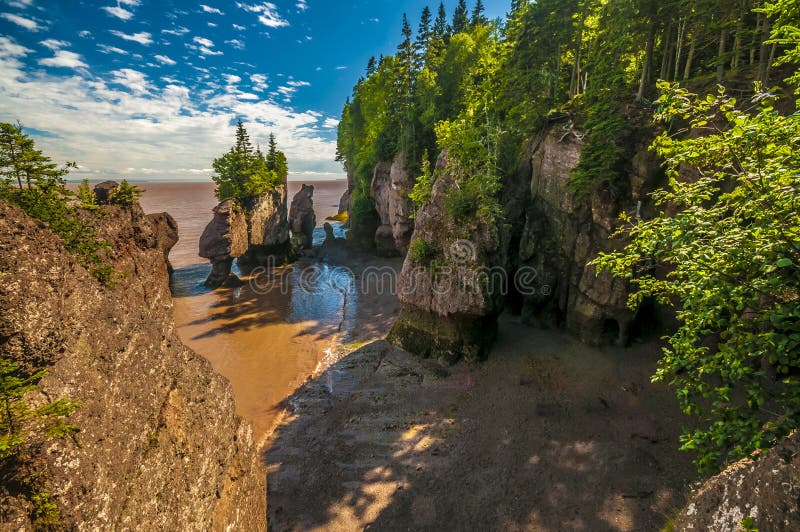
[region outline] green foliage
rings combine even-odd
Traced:
[[[60,512],[57,505],[52,499],[49,493],[41,491],[36,491],[31,497],[31,501],[33,505],[33,513],[34,523],[37,530],[43,530],[57,528],[62,525],[61,520]]]
[[[98,209],[98,205],[96,203],[96,199],[93,191],[89,184],[88,179],[84,179],[79,186],[76,193],[79,203],[80,208],[90,210],[94,210]]]
[[[109,198],[111,203],[116,205],[129,206],[137,202],[140,198],[143,192],[139,187],[129,184],[126,179],[122,179],[118,186],[112,190]]]
[[[98,238],[90,220],[71,205],[69,200],[72,195],[65,187],[64,176],[77,165],[68,162],[63,168],[59,168],[39,150],[35,148],[33,140],[24,133],[21,125],[0,123],[0,199],[16,204],[30,216],[48,224],[50,230],[62,239],[67,250],[75,255],[79,262],[96,278],[105,284],[111,282],[115,273],[112,267],[105,261],[104,256],[109,247],[108,243]]]
[[[25,375],[18,364],[0,356],[0,461],[16,455],[29,443],[42,440],[63,437],[76,431],[77,427],[65,423],[64,419],[78,407],[77,403],[66,398],[62,398],[35,408],[31,406],[27,400],[26,395],[38,389],[38,384],[47,372],[43,370],[30,375]]]
[[[440,251],[437,245],[422,238],[415,238],[410,245],[409,252],[411,257],[415,262],[427,265],[436,258]]]
[[[231,199],[241,204],[246,198],[275,190],[286,181],[288,174],[288,164],[284,153],[278,150],[276,140],[272,133],[269,138],[269,151],[265,156],[259,148],[254,149],[243,123],[239,121],[237,126],[234,146],[225,154],[213,161],[212,166],[215,173],[212,178],[217,187],[216,192],[217,198],[221,201]]]
[[[778,60],[776,64],[792,64],[796,65],[800,64],[800,0],[776,0],[765,4],[763,8],[759,10],[776,19],[771,35],[770,44],[779,45],[785,48],[783,54]],[[800,94],[800,71],[795,71],[793,75],[786,79],[786,83],[795,84],[795,93]]]
[[[717,94],[699,97],[675,85],[663,83],[657,119],[668,124],[686,123],[694,134],[687,136],[687,129],[664,133],[655,140],[653,147],[667,162],[670,187],[653,195],[663,211],[652,220],[632,220],[626,231],[631,243],[621,252],[603,255],[596,261],[599,267],[629,279],[634,288],[630,303],[633,308],[648,296],[664,304],[680,302],[677,316],[681,326],[669,339],[654,379],[674,386],[684,412],[699,419],[700,427],[683,433],[682,449],[696,452],[696,463],[701,471],[712,471],[755,450],[771,446],[795,428],[800,420],[800,210],[796,207],[800,188],[800,113],[784,117],[773,109],[773,96],[760,92],[752,99],[752,108],[741,110],[721,87]],[[653,266],[660,263],[668,272],[665,277],[655,275]],[[689,180],[684,173],[689,167],[697,170],[697,177]]]
[[[754,521],[752,517],[748,516],[740,522],[740,526],[742,527],[739,532],[758,532],[758,528],[755,527]]]
[[[409,194],[409,198],[413,201],[414,205],[418,207],[430,199],[435,178],[434,173],[431,168],[431,163],[427,149],[422,156],[420,176],[418,177],[412,190]]]

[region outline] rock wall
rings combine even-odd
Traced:
[[[406,255],[414,228],[414,222],[411,216],[414,212],[413,203],[408,196],[415,183],[414,178],[406,171],[406,156],[400,152],[392,162],[381,162],[376,166],[371,184],[371,194],[381,224],[377,229],[374,236],[376,250],[381,256]]]
[[[792,436],[759,457],[743,459],[733,464],[721,473],[705,482],[675,519],[672,528],[677,531],[699,531],[722,532],[743,530],[742,521],[749,517],[752,521],[751,528],[764,531],[800,530],[800,433],[795,432]]]
[[[175,332],[167,271],[157,225],[138,207],[102,207],[106,214],[97,218],[98,234],[112,244],[109,260],[122,276],[114,287],[103,287],[64,250],[63,243],[44,226],[15,207],[0,201],[0,347],[4,356],[21,363],[27,370],[47,369],[40,391],[30,395],[31,402],[67,396],[81,405],[67,420],[80,429],[73,437],[52,440],[34,447],[23,466],[38,476],[39,489],[47,491],[59,508],[60,518],[55,529],[265,530],[265,473],[258,458],[249,426],[236,417],[232,391],[227,381],[215,374],[209,363],[183,345]],[[17,484],[4,482],[0,488],[4,520],[15,529],[31,529],[31,506],[19,493]]]
[[[289,226],[291,233],[291,241],[294,254],[299,255],[305,250],[311,249],[313,241],[313,231],[316,226],[316,216],[313,206],[313,197],[314,189],[313,185],[307,185],[303,184],[300,191],[296,193],[292,201],[289,219]]]
[[[571,173],[579,161],[582,147],[582,132],[571,130],[568,124],[556,124],[545,131],[530,147],[529,197],[521,223],[523,227],[518,246],[517,265],[531,269],[538,278],[538,284],[522,296],[522,314],[527,322],[539,325],[563,325],[586,343],[597,344],[614,341],[622,345],[628,343],[630,328],[636,316],[627,306],[628,287],[626,282],[607,273],[598,274],[590,262],[601,252],[618,248],[623,242],[609,238],[618,226],[619,213],[624,210],[643,213],[648,193],[653,189],[661,176],[658,162],[647,150],[646,145],[638,147],[630,172],[630,185],[616,192],[599,186],[586,197],[578,195],[568,184]]]

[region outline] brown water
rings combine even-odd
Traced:
[[[256,290],[247,284],[239,289],[210,291],[201,285],[211,269],[207,262],[198,256],[198,241],[216,203],[212,183],[153,183],[138,184],[146,191],[140,201],[146,213],[168,211],[178,222],[180,239],[169,255],[175,269],[172,279],[175,323],[184,343],[209,360],[217,372],[229,379],[235,394],[238,413],[251,422],[257,439],[261,440],[274,423],[281,401],[312,373],[328,349],[332,348],[340,335],[343,321],[353,327],[353,317],[375,311],[360,308],[358,294],[348,296],[347,308],[343,310],[343,295],[335,283],[317,281],[301,283],[300,276],[305,263],[278,269],[277,274],[285,276],[286,283],[274,282],[265,289]],[[338,211],[338,201],[347,183],[338,182],[315,182],[314,204],[319,226]],[[318,262],[315,266],[324,274],[336,273],[335,267]],[[289,186],[289,198],[300,188],[301,183],[291,182]],[[324,235],[321,228],[315,231],[315,241],[319,241]],[[395,310],[391,308],[384,312],[391,315]]]

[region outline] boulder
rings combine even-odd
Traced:
[[[231,273],[233,259],[242,255],[248,250],[248,240],[247,223],[244,214],[235,206],[231,200],[226,200],[216,206],[213,210],[214,216],[212,220],[206,227],[200,238],[199,245],[199,255],[210,260],[213,270],[204,283],[210,288],[238,286],[242,283],[235,274]]]
[[[169,273],[173,272],[173,268],[169,260],[169,253],[179,239],[178,228],[177,221],[168,213],[165,212],[161,213],[156,213],[147,215],[154,229],[156,241],[156,247],[163,252]]]
[[[769,451],[736,462],[721,473],[705,482],[693,495],[687,505],[674,520],[672,529],[678,531],[734,531],[743,530],[742,521],[750,517],[751,524],[748,530],[800,530],[800,433],[796,432]]]
[[[113,191],[120,186],[116,181],[108,180],[97,184],[94,188],[95,202],[99,205],[106,205],[110,204]]]
[[[314,189],[313,185],[307,185],[303,184],[301,190],[296,193],[292,201],[289,218],[289,225],[292,235],[292,247],[298,255],[304,250],[312,248],[313,236],[313,231],[316,226],[316,217],[313,206],[313,197]]]

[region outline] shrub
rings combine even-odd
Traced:
[[[110,198],[111,203],[119,205],[128,206],[132,205],[139,200],[143,192],[143,190],[136,186],[130,184],[123,178],[118,187],[114,188],[111,193]]]

